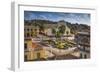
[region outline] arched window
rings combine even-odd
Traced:
[[[69,33],[69,31],[66,31],[67,36]]]
[[[27,37],[30,37],[30,35],[31,34],[27,33]]]
[[[29,31],[29,29],[26,30]]]

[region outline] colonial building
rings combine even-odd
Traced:
[[[85,59],[90,58],[90,33],[86,32],[78,32],[76,36],[75,35],[76,40],[75,41],[77,42],[77,46],[80,51],[80,58]]]
[[[35,27],[32,25],[25,25],[24,28],[24,38],[26,39],[27,38],[31,38],[35,36],[36,37],[39,33],[39,27]]]
[[[25,38],[29,38],[33,36],[33,29],[32,25],[27,26],[29,25],[25,25],[24,28],[24,36]]]
[[[42,46],[36,43],[37,42],[33,43],[32,38],[36,38],[39,34],[39,28],[37,26],[35,27],[31,24],[29,25],[25,25],[24,28],[24,60],[27,61],[36,60],[41,59],[45,59],[45,54],[44,56],[45,52],[45,51]]]

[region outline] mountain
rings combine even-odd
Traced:
[[[71,32],[72,33],[84,31],[86,32],[90,32],[90,26],[85,24],[80,24],[76,23],[66,22],[66,25],[70,28]],[[55,22],[47,20],[24,20],[24,24],[27,25],[33,25],[34,26],[36,24],[47,26],[50,26],[50,23],[52,25],[56,25],[58,23],[56,22]]]

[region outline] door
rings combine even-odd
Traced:
[[[40,59],[40,53],[37,53],[37,59]]]
[[[27,61],[27,55],[24,55],[24,61]]]

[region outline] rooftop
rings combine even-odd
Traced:
[[[77,34],[82,35],[90,35],[90,33],[88,32],[77,32]]]

